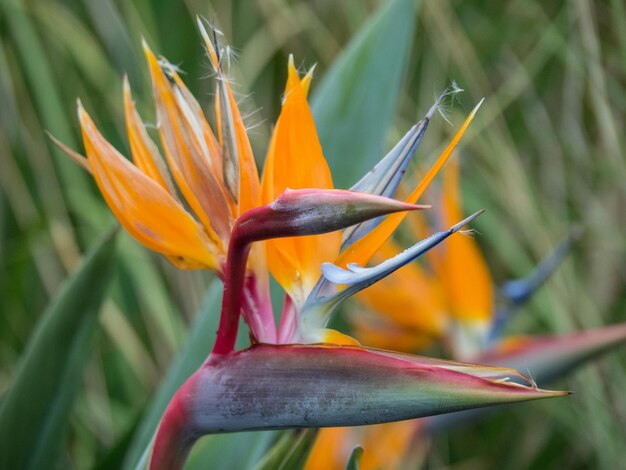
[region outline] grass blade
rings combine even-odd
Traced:
[[[43,314],[28,343],[13,381],[0,406],[0,468],[47,468],[55,462],[64,433],[60,431],[66,423],[73,402],[81,382],[82,372],[88,358],[100,306],[104,298],[114,264],[113,252],[115,239],[112,231],[94,248],[90,251],[82,265],[69,279]]]

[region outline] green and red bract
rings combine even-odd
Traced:
[[[155,440],[151,462],[151,469],[180,468],[195,440],[204,434],[226,432],[291,428],[366,425],[421,417],[481,407],[564,395],[568,392],[550,392],[538,389],[525,377],[512,369],[468,364],[352,346],[310,345],[259,345],[223,356],[212,356],[179,390],[168,407]],[[521,385],[515,381],[524,381],[529,385]]]
[[[195,440],[203,434],[249,430],[356,425],[386,422],[565,394],[542,391],[514,370],[450,362],[363,348],[354,338],[328,328],[329,316],[320,306],[331,290],[349,294],[375,283],[446,239],[477,217],[479,212],[373,268],[365,266],[402,221],[406,211],[427,208],[415,204],[449,158],[480,106],[475,107],[433,166],[402,203],[384,196],[392,196],[419,142],[420,131],[410,132],[406,142],[356,186],[365,192],[335,190],[307,100],[312,71],[301,78],[291,58],[282,109],[270,141],[262,179],[258,173],[246,129],[220,58],[226,52],[217,39],[218,31],[209,34],[201,24],[200,28],[217,81],[215,113],[218,134],[213,132],[201,108],[183,82],[175,67],[143,46],[151,73],[163,157],[147,132],[133,104],[128,84],[125,88],[125,108],[133,164],[104,139],[84,108],[78,107],[87,159],[70,151],[73,158],[90,171],[114,214],[132,236],[182,269],[211,269],[225,284],[216,342],[204,365],[184,383],[168,405],[156,433],[149,466],[154,469],[181,469]],[[269,291],[270,273],[286,292],[283,311],[277,328]],[[249,327],[252,348],[236,353],[234,346],[241,315]],[[343,249],[339,231],[371,220],[347,237],[351,243]],[[426,117],[430,120],[444,93]],[[386,220],[374,220],[391,213]]]

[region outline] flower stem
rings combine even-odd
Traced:
[[[233,352],[238,329],[240,311],[241,311],[246,272],[246,265],[250,249],[250,241],[246,241],[240,234],[238,230],[240,218],[233,229],[229,245],[224,276],[224,289],[220,321],[212,354],[217,355],[229,354]]]
[[[168,405],[159,425],[155,438],[150,459],[149,470],[182,470],[185,462],[192,447],[199,435],[195,432],[190,424],[187,402],[193,396],[196,383],[196,374],[194,374],[176,393]]]

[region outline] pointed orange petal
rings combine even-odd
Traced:
[[[263,203],[270,203],[287,188],[295,189],[308,188],[333,189],[333,185],[330,171],[322,152],[312,115],[306,99],[305,91],[291,58],[283,106],[272,137],[266,160],[262,184]],[[293,298],[296,303],[301,303],[319,279],[322,263],[336,258],[340,244],[340,232],[322,235],[272,240],[267,243],[269,267],[273,275],[282,286]]]
[[[307,458],[304,468],[304,470],[317,470],[321,469],[330,470],[344,470],[352,450],[358,443],[357,436],[353,435],[352,428],[342,427],[334,428],[323,428],[319,430],[314,444]]]
[[[218,267],[217,258],[202,228],[166,190],[136,167],[107,142],[97,129],[89,116],[80,105],[78,110],[86,152],[97,184],[107,203],[120,222],[129,233],[148,248],[168,256],[183,260],[194,266],[201,265],[217,271]]]
[[[213,69],[217,77],[217,88],[215,105],[219,140],[222,150],[224,161],[224,178],[238,204],[238,215],[260,204],[260,184],[258,171],[248,136],[246,128],[228,79],[223,70],[213,43],[203,25],[199,22],[200,28]]]
[[[150,68],[159,123],[159,133],[171,171],[185,199],[203,224],[212,240],[219,246],[225,245],[230,233],[233,201],[227,196],[216,167],[219,159],[217,143],[198,105],[175,72],[171,70],[172,83],[165,74],[155,56],[144,43],[144,51]]]
[[[345,428],[324,428],[320,429],[305,465],[304,470],[344,470],[352,451],[357,445],[363,448],[364,452],[359,466],[360,470],[398,469],[406,467],[406,459],[414,449],[414,438],[419,429],[419,422],[414,420],[405,421],[368,426]]]
[[[469,236],[456,236],[449,239],[440,249],[433,253],[433,264],[445,290],[450,307],[450,314],[461,321],[474,321],[485,322],[489,321],[493,313],[494,305],[494,296],[492,279],[489,270],[476,241]],[[458,162],[454,161],[444,170],[442,189],[443,194],[442,221],[444,225],[462,216],[459,182],[459,173]]]
[[[349,263],[353,262],[364,266],[389,238],[404,219],[407,213],[398,213],[390,216],[385,219],[372,231],[355,242],[342,252],[335,263],[340,266],[345,266]],[[419,199],[441,169],[448,160],[456,146],[472,121],[482,102],[482,99],[465,120],[449,144],[426,175],[420,182],[410,195],[406,199],[407,203],[415,203]]]
[[[149,136],[133,102],[130,87],[127,76],[124,76],[124,106],[127,130],[131,153],[135,165],[164,189],[169,192],[172,196],[176,197],[176,191],[167,169],[157,147]]]

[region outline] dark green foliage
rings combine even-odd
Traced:
[[[0,468],[45,468],[57,459],[67,427],[69,413],[80,386],[84,368],[92,351],[93,335],[97,324],[98,314],[108,286],[115,260],[114,243],[114,233],[110,233],[91,249],[81,267],[68,279],[47,309],[43,312],[21,359],[10,387],[3,399],[0,409]]]

